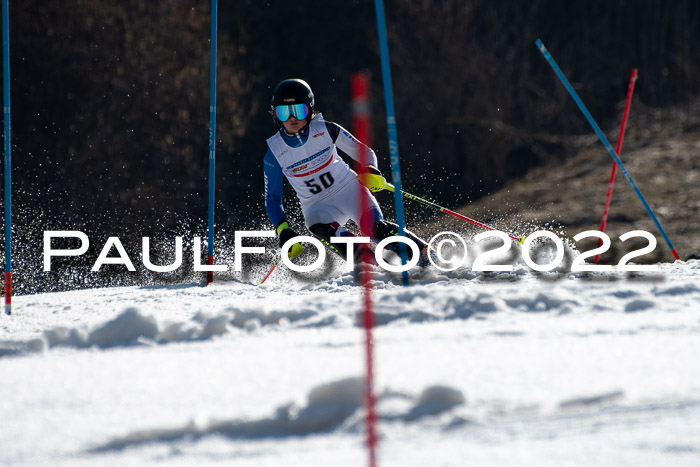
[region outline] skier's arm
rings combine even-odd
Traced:
[[[279,240],[280,248],[290,239],[299,235],[291,229],[285,218],[282,202],[283,188],[283,174],[280,164],[269,149],[268,150],[263,160],[265,185],[265,205],[268,217],[274,226]],[[295,243],[289,248],[288,255],[291,259],[301,255],[303,248],[300,243]]]
[[[358,174],[359,181],[373,192],[384,190],[387,184],[385,179],[377,168],[377,159],[376,155],[372,149],[363,144],[352,135],[339,125],[331,122],[327,122],[326,126],[333,141],[339,150],[347,154],[356,162],[355,169]],[[363,157],[363,151],[367,152]]]
[[[337,148],[350,157],[359,164],[366,165],[370,165],[375,167],[378,165],[376,155],[373,150],[361,142],[350,133],[338,124],[331,122],[326,122],[326,126]],[[363,156],[363,151],[367,154]]]
[[[275,227],[279,226],[285,220],[285,215],[282,204],[283,186],[283,174],[280,164],[269,149],[268,150],[263,160],[265,188],[265,206],[268,217]]]

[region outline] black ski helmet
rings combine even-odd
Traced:
[[[286,105],[303,103],[309,105],[309,115],[306,120],[309,123],[314,113],[314,95],[309,85],[304,80],[298,79],[287,79],[280,82],[276,87],[272,96],[270,111],[276,123],[281,126],[281,122],[275,117],[274,107],[280,105]]]

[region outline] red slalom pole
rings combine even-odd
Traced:
[[[279,264],[281,260],[281,256],[279,256],[277,260],[270,268],[267,273],[262,280],[259,281],[257,285],[262,285],[270,276]]]
[[[616,153],[619,158],[620,154],[630,107],[631,101],[636,80],[637,80],[637,69],[633,69],[629,83],[625,106],[616,148]],[[612,192],[617,171],[617,164],[614,160],[613,162],[611,174],[609,181],[606,199],[600,229],[601,233],[605,231]],[[599,255],[596,255],[594,259],[594,263],[597,264],[599,260]],[[599,238],[597,246],[599,248],[602,244],[602,239]]]
[[[366,427],[367,431],[367,442],[370,467],[375,467],[377,460],[376,452],[377,446],[376,424],[377,420],[373,387],[374,383],[373,318],[369,264],[371,260],[371,252],[369,248],[365,248],[360,267],[361,284],[363,289],[363,311],[365,335],[366,365],[365,396],[367,411]],[[353,107],[353,132],[360,142],[368,146],[370,141],[369,85],[370,81],[368,72],[357,72],[351,78],[351,88]],[[364,216],[360,221],[360,229],[363,235],[373,238],[374,222],[368,216]],[[364,214],[369,206],[369,191],[363,187],[359,190],[361,211]],[[360,157],[360,163],[364,166],[368,165],[368,147],[365,147]]]

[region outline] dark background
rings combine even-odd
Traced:
[[[207,235],[210,32],[210,2],[188,1],[26,0],[11,3],[11,38],[14,256],[18,292],[129,282],[135,276],[102,275],[100,281],[75,260],[55,263],[58,274],[39,273],[43,230],[81,230],[89,234],[93,261],[108,236],[120,236],[136,265],[140,259],[140,238],[146,234],[170,243],[176,235]],[[385,4],[404,188],[452,207],[474,201],[539,166],[570,157],[569,140],[592,131],[533,43],[540,37],[603,129],[617,124],[631,68],[637,68],[641,77],[634,96],[647,107],[663,109],[698,97],[700,86],[700,3],[692,0],[576,1],[535,0],[528,2],[465,0],[422,1],[386,0]],[[219,238],[234,230],[270,228],[263,205],[262,162],[266,140],[276,129],[267,112],[273,87],[283,78],[298,77],[310,83],[323,116],[351,129],[350,74],[361,69],[371,71],[374,144],[384,173],[390,173],[374,4],[371,0],[287,1],[221,0],[219,6],[216,153],[216,225]],[[289,195],[284,202],[293,209],[297,202]],[[390,203],[384,208],[392,218]]]

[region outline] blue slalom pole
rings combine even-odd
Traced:
[[[4,208],[5,219],[4,227],[5,247],[4,283],[5,303],[5,314],[11,314],[12,276],[11,253],[11,232],[12,228],[11,207],[11,115],[10,88],[10,68],[9,25],[9,9],[8,0],[2,0],[3,60],[3,107],[4,129]]]
[[[217,56],[217,33],[218,11],[218,4],[217,0],[212,0],[211,23],[211,48],[210,71],[210,110],[209,145],[209,192],[208,215],[208,256],[207,263],[213,266],[214,246],[214,219],[215,197],[215,156],[216,134],[216,90]],[[208,270],[206,284],[213,282],[213,272]]]
[[[581,100],[540,39],[536,39],[536,44],[540,51],[553,69],[586,118],[597,134],[599,138],[614,160],[648,213],[660,233],[670,249],[675,259],[679,260],[681,259],[663,228],[629,173],[624,166],[622,162],[586,107]]]
[[[399,235],[405,236],[405,224],[403,203],[401,187],[401,177],[399,153],[393,95],[388,45],[386,33],[383,0],[375,0],[375,5],[380,52],[383,86],[385,101],[390,158],[392,173],[392,183],[395,187],[394,194],[394,202],[397,222],[399,229]],[[405,245],[400,242],[399,249],[402,265],[407,264],[407,255]],[[405,270],[402,275],[404,285],[408,285],[408,274]]]

